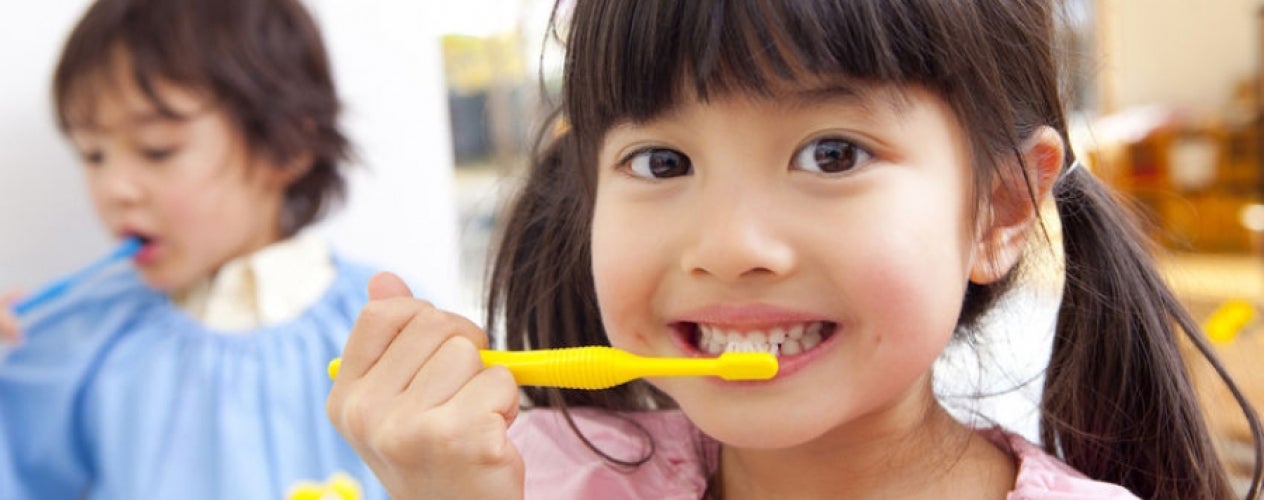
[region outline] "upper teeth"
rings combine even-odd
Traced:
[[[726,330],[719,326],[698,324],[700,334],[698,344],[703,352],[716,355],[726,352],[767,352],[777,355],[793,355],[809,350],[821,342],[825,325],[822,321],[792,325],[785,325],[762,330],[744,331]]]

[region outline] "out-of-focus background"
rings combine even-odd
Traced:
[[[454,173],[441,36],[462,12],[445,10],[447,3],[406,0],[306,0],[324,32],[345,109],[343,123],[359,154],[350,179],[349,203],[316,229],[349,257],[397,271],[436,302],[457,309],[461,303]],[[86,0],[44,2],[0,1],[0,82],[0,264],[0,290],[30,289],[103,255],[112,243],[92,212],[75,153],[55,128],[49,91],[52,72],[66,35],[90,2]]]
[[[347,110],[344,124],[361,152],[347,207],[317,228],[347,254],[400,272],[440,304],[480,319],[483,272],[500,205],[514,186],[544,111],[540,89],[557,90],[561,59],[559,44],[545,38],[552,0],[464,0],[457,2],[307,0],[323,27]],[[1264,57],[1264,3],[1260,0],[1068,0],[1067,82],[1075,148],[1089,169],[1134,201],[1151,223],[1161,265],[1196,318],[1214,331],[1217,351],[1256,404],[1264,404],[1264,371],[1253,361],[1264,357],[1258,309],[1264,302],[1264,164],[1260,151]],[[0,216],[0,290],[32,287],[103,254],[110,244],[91,213],[74,155],[53,126],[48,83],[61,41],[88,1],[39,2],[0,0],[7,14],[0,19]],[[1054,264],[1047,263],[1014,295],[991,320],[989,334],[999,341],[981,355],[1004,368],[980,371],[977,355],[958,348],[943,359],[939,380],[944,397],[966,416],[977,413],[1035,438],[1034,414],[1060,286]],[[1243,457],[1245,426],[1203,363],[1192,366],[1212,424],[1228,457]],[[1000,394],[980,400],[970,397],[982,392]]]

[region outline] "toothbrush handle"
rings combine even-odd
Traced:
[[[83,281],[117,261],[128,258],[136,254],[144,246],[138,238],[129,238],[107,256],[70,275],[64,277],[50,284],[13,305],[13,311],[18,315],[22,315],[50,300],[64,293],[79,282]]]
[[[62,294],[72,285],[74,280],[68,278],[53,283],[13,304],[12,309],[15,314],[19,316],[24,315],[45,302],[54,298]]]
[[[542,386],[575,389],[602,389],[612,387],[642,376],[695,374],[702,375],[712,374],[713,365],[700,360],[690,364],[693,369],[681,370],[678,360],[673,363],[634,355],[605,345],[531,351],[510,351],[480,350],[480,356],[485,366],[500,365],[510,370],[519,386]],[[341,358],[336,358],[329,363],[327,370],[330,378],[336,378],[340,370]]]
[[[602,389],[622,384],[640,376],[629,367],[643,359],[627,352],[604,346],[582,347],[532,351],[505,351],[483,350],[480,354],[485,365],[502,365],[509,369],[520,386],[545,386],[576,389]]]
[[[714,358],[661,358],[643,357],[608,346],[586,346],[580,347],[530,351],[502,351],[482,350],[480,354],[485,365],[503,365],[511,371],[519,385],[534,386],[545,386],[576,389],[602,389],[612,387],[641,377],[662,376],[695,376],[718,375],[721,361]]]
[[[776,361],[769,355],[766,359],[756,358],[739,364],[737,371],[724,369],[726,361],[737,361],[732,357],[740,354],[726,354],[718,358],[655,358],[638,356],[609,346],[578,347],[527,351],[508,351],[480,350],[480,356],[484,366],[501,365],[509,369],[518,385],[555,387],[573,389],[605,389],[642,377],[665,376],[720,376],[726,379],[767,379],[776,374]],[[335,378],[340,370],[341,358],[336,358],[328,365],[329,378]]]

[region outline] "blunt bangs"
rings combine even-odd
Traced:
[[[689,96],[704,100],[738,92],[773,97],[779,90],[828,81],[855,81],[874,84],[921,84],[941,94],[948,94],[952,86],[945,76],[960,73],[954,66],[959,58],[945,57],[953,45],[943,29],[914,22],[918,19],[940,19],[950,12],[923,12],[940,9],[935,2],[906,2],[879,0],[825,2],[793,1],[728,2],[721,0],[668,1],[577,2],[572,18],[604,19],[602,23],[576,22],[567,44],[565,103],[586,103],[563,111],[581,134],[602,134],[616,122],[649,120]]]

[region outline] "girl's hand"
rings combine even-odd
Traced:
[[[21,332],[18,318],[13,310],[13,306],[24,294],[21,292],[10,292],[0,296],[0,343],[17,344],[21,339]]]
[[[524,463],[507,435],[507,429],[518,413],[518,388],[508,370],[500,366],[485,368],[478,352],[488,344],[485,332],[468,320],[413,297],[405,284],[396,276],[383,272],[369,282],[370,303],[361,311],[344,351],[341,367],[327,402],[327,415],[395,498],[440,498],[447,499],[522,498]]]

